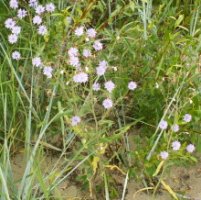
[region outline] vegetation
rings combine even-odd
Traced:
[[[63,199],[59,195],[55,196],[55,191],[58,185],[66,180],[72,180],[92,199],[125,199],[128,181],[133,179],[143,183],[145,188],[151,188],[154,194],[162,185],[174,199],[179,199],[176,193],[165,182],[163,176],[172,165],[191,164],[197,162],[194,151],[199,152],[201,148],[200,127],[201,108],[200,81],[201,20],[200,16],[201,2],[197,0],[156,0],[87,0],[83,1],[49,0],[41,0],[38,5],[34,5],[35,0],[30,1],[20,0],[1,0],[0,5],[0,112],[0,192],[1,198],[6,200],[13,199]],[[13,180],[12,158],[22,151],[26,162],[24,173],[20,180]],[[48,155],[57,156],[57,161],[47,174],[43,173],[39,163]],[[124,183],[120,187],[115,180],[116,174],[123,177]]]

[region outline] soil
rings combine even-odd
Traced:
[[[194,166],[188,168],[184,167],[173,167],[168,174],[164,179],[165,183],[169,185],[177,194],[182,194],[180,199],[197,200],[201,200],[201,162],[200,162]],[[127,194],[125,200],[169,200],[173,199],[167,191],[161,186],[160,193],[153,197],[152,196],[151,191],[146,191],[136,192],[145,187],[134,181],[129,181],[127,189]],[[59,196],[65,200],[87,200],[89,195],[87,194],[83,194],[79,188],[74,185],[70,182],[65,181],[58,186],[55,191],[53,195],[58,197]],[[23,154],[17,154],[12,161],[13,174],[16,185],[22,177],[24,170],[25,165],[24,158]],[[46,160],[44,160],[40,163],[43,172],[46,173],[51,169],[58,158],[50,156],[46,156]],[[102,200],[101,198],[97,200]]]

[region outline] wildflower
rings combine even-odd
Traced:
[[[42,18],[38,15],[36,15],[33,19],[33,23],[39,25],[42,23]]]
[[[40,57],[36,57],[32,59],[32,65],[36,67],[40,67],[42,65],[41,58]]]
[[[163,120],[161,120],[159,124],[160,129],[164,130],[167,129],[168,125],[167,121]]]
[[[38,1],[36,0],[29,0],[29,5],[30,7],[34,7],[34,8],[38,6]]]
[[[164,160],[166,160],[167,159],[169,155],[168,152],[164,151],[163,150],[160,154],[160,157]]]
[[[106,84],[104,84],[106,91],[107,89],[109,93],[110,91],[110,94],[115,87],[115,85],[111,80],[104,83]]]
[[[99,51],[103,49],[103,45],[100,41],[96,40],[93,45],[93,48],[97,51]]]
[[[86,33],[89,38],[95,38],[96,37],[96,33],[97,33],[95,29],[91,28],[89,28]]]
[[[45,12],[45,7],[41,5],[38,5],[35,9],[36,13],[39,15]]]
[[[16,24],[16,23],[12,18],[8,18],[5,22],[5,27],[9,29],[12,29]]]
[[[78,36],[82,36],[84,32],[84,27],[82,26],[78,27],[75,29],[75,35]]]
[[[68,54],[71,58],[73,56],[77,56],[78,54],[78,49],[74,47],[72,47],[68,50]]]
[[[79,58],[75,56],[71,56],[69,62],[70,65],[74,67],[79,68],[80,67],[80,63]]]
[[[71,125],[74,126],[78,125],[81,121],[81,118],[78,116],[73,116],[71,119]]]
[[[9,42],[12,44],[16,43],[18,39],[18,36],[15,34],[10,34],[8,37]]]
[[[14,51],[12,54],[12,58],[15,60],[20,60],[21,56],[21,55],[18,51]]]
[[[19,9],[18,11],[18,15],[17,13],[18,18],[22,19],[27,16],[27,11],[23,9]]]
[[[91,51],[88,49],[84,49],[83,51],[83,55],[86,59],[87,58],[91,56]]]
[[[21,33],[21,27],[19,26],[14,26],[11,31],[12,31],[13,34],[18,35]]]
[[[108,64],[105,60],[101,61],[100,60],[98,67],[96,68],[96,72],[98,76],[101,76],[105,74]]]
[[[53,68],[50,66],[46,66],[45,68],[44,66],[43,73],[43,74],[47,76],[47,78],[52,78],[52,74]]]
[[[132,81],[128,83],[128,89],[133,90],[135,90],[137,87],[137,83],[133,81]]]
[[[46,4],[45,9],[46,7],[46,11],[51,13],[54,12],[55,8],[55,5],[52,3],[48,3],[50,4]]]
[[[103,105],[105,109],[109,109],[113,107],[113,103],[111,99],[108,98],[104,100],[102,104]]]
[[[100,89],[100,84],[98,83],[94,83],[92,87],[94,91],[99,91]]]
[[[186,122],[190,122],[192,120],[192,116],[189,114],[185,114],[183,118],[184,121]]]
[[[85,72],[81,72],[73,76],[73,81],[77,83],[86,83],[88,80],[88,74],[84,73]]]
[[[16,0],[10,0],[9,4],[10,6],[10,8],[15,9],[17,9],[19,5],[18,6],[18,1]]]
[[[175,141],[173,142],[172,143],[172,148],[174,151],[178,151],[180,148],[181,147],[181,143],[179,141]]]
[[[192,153],[195,151],[195,146],[193,144],[189,144],[186,148],[187,152]]]
[[[47,29],[45,25],[40,25],[38,29],[38,33],[39,35],[43,35],[43,37],[46,33],[47,35]]]
[[[175,124],[171,126],[171,130],[174,132],[178,132],[179,130],[179,125]]]

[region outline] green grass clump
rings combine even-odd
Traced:
[[[72,181],[76,184],[92,199],[125,199],[128,180],[133,179],[143,182],[145,187],[149,187],[156,192],[161,184],[175,199],[179,198],[166,184],[163,178],[165,173],[171,165],[185,164],[198,161],[192,154],[195,146],[197,152],[201,151],[200,136],[200,54],[201,43],[200,22],[200,1],[165,0],[161,1],[103,0],[69,1],[59,0],[52,1],[56,8],[53,12],[47,12],[36,14],[34,8],[30,7],[28,1],[19,0],[19,8],[26,9],[26,16],[22,19],[17,18],[17,10],[11,8],[8,1],[1,0],[0,5],[0,103],[0,151],[0,191],[1,199],[63,199],[57,190],[59,185],[67,180]],[[12,163],[14,158],[22,150],[25,162],[23,174],[20,180],[13,179],[13,170]],[[21,28],[21,33],[15,37],[19,39],[12,44],[9,38],[12,30],[5,27],[5,21],[11,17]],[[41,165],[47,155],[58,159],[47,173],[43,172]],[[36,25],[33,20],[35,15],[40,15],[47,30],[40,34],[39,30],[41,25]],[[86,34],[91,27],[96,31],[96,37]],[[18,51],[21,55],[20,59],[13,59],[13,51]],[[118,174],[122,179],[120,188],[115,178]],[[92,53],[88,57],[81,54],[87,49]],[[40,1],[40,5],[45,5],[51,1]],[[40,58],[41,62],[34,60],[34,58]],[[134,89],[128,85],[132,82]],[[179,142],[175,148],[175,141]]]

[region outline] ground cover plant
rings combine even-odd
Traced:
[[[168,191],[170,198],[179,199],[185,195],[177,192],[167,184],[164,176],[173,166],[182,165],[191,166],[199,161],[199,153],[201,149],[200,130],[200,120],[201,116],[200,103],[200,70],[201,64],[200,55],[201,41],[200,24],[200,1],[162,0],[158,1],[144,0],[86,0],[82,1],[50,0],[43,1],[31,0],[1,0],[0,5],[0,112],[0,193],[1,199],[65,199],[58,190],[58,186],[67,181],[79,187],[84,193],[83,199],[126,199],[128,180],[134,180],[142,183],[143,187],[133,194],[150,190],[150,196],[155,195],[162,190]],[[23,154],[24,167],[22,176],[16,181],[11,161],[19,154]],[[47,171],[41,168],[47,157],[57,158],[51,167],[46,164]]]

